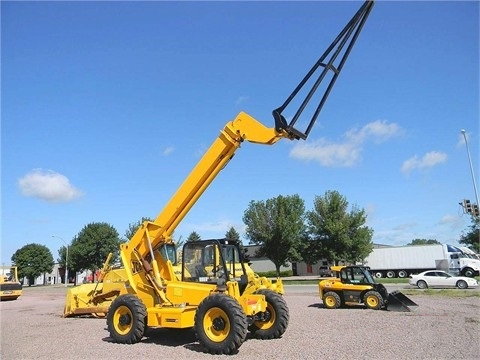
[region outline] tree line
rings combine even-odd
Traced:
[[[298,195],[280,195],[270,199],[250,202],[242,217],[245,227],[245,236],[250,244],[260,246],[255,256],[265,257],[272,261],[279,275],[281,266],[288,266],[288,263],[302,261],[312,265],[324,259],[334,263],[341,261],[352,263],[360,262],[369,255],[373,248],[373,229],[366,226],[367,216],[365,210],[355,205],[350,206],[346,198],[337,191],[331,190],[326,192],[321,196],[315,196],[312,210],[306,210],[304,200]],[[144,221],[153,221],[144,216],[141,220],[130,224],[122,238],[112,225],[102,222],[90,223],[83,227],[68,246],[68,273],[73,274],[86,270],[96,271],[101,268],[109,253],[113,253],[112,262],[118,262],[120,244],[129,240]],[[18,266],[19,276],[28,278],[30,284],[43,273],[50,273],[53,269],[54,263],[52,254],[46,246],[39,244],[28,244],[15,252],[11,259],[14,264]],[[468,232],[462,233],[459,242],[479,253],[479,219],[472,216],[472,225]],[[67,248],[63,245],[58,252],[59,257],[57,261],[61,267],[65,267]],[[240,236],[237,230],[232,227],[225,234],[225,238],[240,240]],[[439,243],[434,239],[415,239],[408,245]],[[192,231],[185,241],[198,241],[202,238],[196,231]],[[175,241],[178,248],[184,243],[181,237]]]

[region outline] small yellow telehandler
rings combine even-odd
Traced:
[[[329,309],[336,309],[342,306],[350,304],[364,304],[367,308],[375,310],[383,309],[391,311],[408,312],[416,309],[418,305],[399,291],[389,293],[383,284],[376,283],[371,275],[368,267],[360,266],[331,266],[330,268],[337,276],[319,281],[319,293],[325,307]]]

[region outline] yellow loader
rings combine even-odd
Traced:
[[[18,276],[18,270],[16,266],[0,266],[0,301],[11,300],[15,300],[22,295],[22,285],[19,281]]]

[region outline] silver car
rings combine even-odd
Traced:
[[[409,285],[416,286],[421,289],[425,289],[430,287],[445,288],[455,287],[461,289],[465,289],[469,287],[478,287],[478,281],[472,278],[461,276],[454,276],[446,272],[437,270],[430,270],[414,275],[410,275],[409,281]]]

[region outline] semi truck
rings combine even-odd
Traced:
[[[478,276],[480,269],[480,260],[474,257],[460,248],[452,245],[442,244],[435,244],[431,245],[390,246],[374,248],[372,252],[365,258],[362,264],[369,267],[371,272],[375,277],[380,278],[384,277],[391,278],[405,278],[412,274],[416,274],[427,270],[436,269],[440,269],[456,275],[461,275],[471,277]]]

